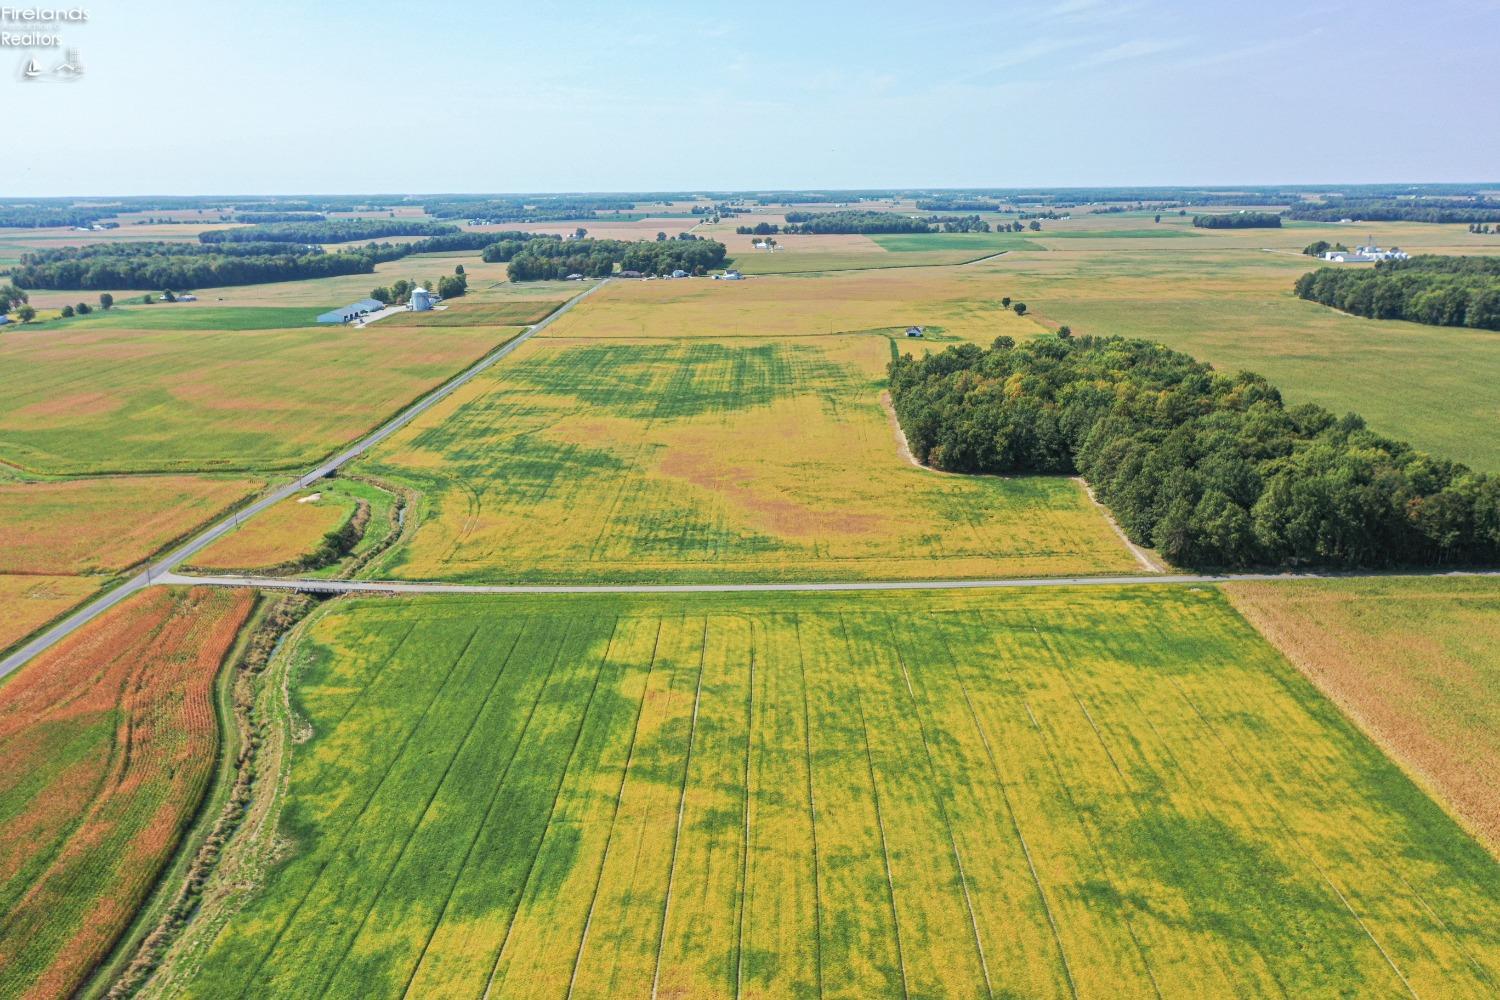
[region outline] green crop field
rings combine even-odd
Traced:
[[[291,654],[292,743],[278,816],[255,843],[279,858],[260,887],[234,886],[225,918],[195,931],[163,992],[183,995],[837,997],[1489,995],[1500,976],[1500,868],[1209,588],[1159,588],[914,594],[355,600],[328,606]]]
[[[160,330],[267,330],[317,326],[317,316],[331,307],[231,307],[160,302],[150,305],[117,305],[109,311],[95,311],[88,315],[58,322],[59,326],[107,329]],[[87,302],[94,300],[92,293],[79,292],[80,300]]]
[[[1463,461],[1485,471],[1500,471],[1500,340],[1492,331],[1358,318],[1295,297],[1291,290],[1296,278],[1317,265],[1307,257],[1250,249],[1163,250],[1087,249],[1080,239],[1077,252],[1014,253],[967,269],[975,286],[1026,301],[1032,317],[1051,325],[1068,324],[1078,334],[1121,335],[1159,341],[1228,370],[1249,369],[1272,379],[1291,403],[1313,401],[1336,412],[1359,411],[1374,429],[1446,458]]]
[[[63,328],[18,330],[0,335],[0,460],[47,474],[275,468],[306,465],[360,434],[513,335],[514,328],[437,327],[419,332],[396,327],[208,330],[137,330],[77,323]]]
[[[407,537],[367,569],[372,577],[479,581],[649,582],[730,579],[876,579],[1127,572],[1140,567],[1076,483],[1060,478],[955,477],[919,469],[903,458],[880,395],[891,342],[883,335],[855,335],[794,341],[681,339],[634,342],[536,339],[381,445],[358,467],[423,494]]]

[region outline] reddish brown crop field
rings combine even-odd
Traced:
[[[253,606],[249,591],[155,589],[135,596],[35,660],[0,687],[0,883],[0,997],[51,997],[71,995],[111,950],[174,851],[210,780],[219,736],[211,697],[217,669]]]

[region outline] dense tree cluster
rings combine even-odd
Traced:
[[[1291,205],[1287,213],[1289,218],[1302,220],[1337,221],[1347,218],[1356,221],[1408,221],[1434,223],[1471,223],[1500,222],[1500,200],[1482,197],[1452,198],[1366,198],[1332,197],[1318,202],[1302,202]]]
[[[197,239],[204,244],[255,242],[297,243],[310,245],[352,242],[394,236],[435,236],[459,233],[457,226],[421,220],[388,218],[384,219],[328,219],[318,222],[278,222],[235,229],[203,231]]]
[[[440,219],[466,219],[485,224],[548,221],[594,218],[600,211],[618,213],[634,209],[637,203],[633,197],[614,195],[548,195],[491,198],[486,196],[449,196],[424,200],[422,204],[427,214]]]
[[[295,211],[246,211],[233,213],[227,221],[252,225],[259,225],[275,223],[316,223],[325,221],[326,216],[317,212]]]
[[[927,233],[935,231],[934,226],[925,220],[889,212],[861,210],[841,210],[819,213],[798,211],[786,212],[784,232],[815,234],[882,234]]]
[[[509,257],[508,274],[512,281],[555,279],[577,273],[589,277],[604,277],[614,273],[616,263],[624,271],[632,271],[647,275],[669,275],[676,269],[699,275],[725,264],[726,248],[721,242],[700,239],[652,241],[628,241],[585,239],[563,240],[552,237],[544,237],[520,243]],[[505,260],[486,251],[486,260]]]
[[[1373,269],[1323,268],[1303,275],[1294,285],[1297,296],[1361,316],[1376,319],[1398,319],[1438,326],[1461,326],[1500,331],[1500,257],[1422,255],[1405,260],[1379,261]]]
[[[753,226],[738,226],[735,232],[739,235],[754,235],[758,236],[775,235],[780,232],[780,225],[765,222],[761,222]]]
[[[1500,559],[1500,481],[1370,432],[1353,413],[1341,419],[1310,403],[1286,408],[1276,388],[1254,374],[1227,375],[1155,343],[1117,338],[1044,338],[1020,346],[1003,336],[988,351],[969,344],[917,359],[908,355],[889,364],[891,391],[897,413],[916,458],[939,469],[976,473],[1081,473],[1131,537],[1182,565],[1232,568],[1313,564],[1346,567],[1492,563]]]
[[[110,210],[94,208],[76,208],[57,206],[0,205],[0,227],[27,228],[62,227],[78,227],[87,226],[114,213]]]
[[[239,244],[214,247],[183,243],[130,243],[123,242],[24,254],[11,277],[21,287],[61,289],[110,289],[129,288],[174,289],[251,284],[373,272],[375,264],[407,256],[408,248],[389,244],[369,244],[361,248],[335,253],[280,244]]]
[[[1282,228],[1282,217],[1279,213],[1242,211],[1233,213],[1216,213],[1193,215],[1192,222],[1193,227],[1212,229],[1268,228]]]
[[[976,215],[966,216],[932,216],[925,219],[929,224],[939,227],[941,231],[946,233],[991,232],[991,224]]]
[[[1002,210],[997,202],[978,199],[956,197],[948,198],[934,198],[918,199],[915,203],[917,209],[921,211],[957,213],[986,212],[996,212]]]

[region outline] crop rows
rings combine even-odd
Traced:
[[[33,662],[0,690],[0,756],[6,761],[0,795],[0,996],[43,996],[70,994],[106,955],[170,857],[210,778],[218,736],[211,695],[217,669],[253,602],[249,592],[160,590],[139,595]]]
[[[314,736],[295,750],[282,824],[293,853],[215,942],[187,988],[192,995],[853,997],[1321,994],[1342,986],[1370,993],[1485,993],[1500,975],[1500,878],[1491,859],[1325,703],[1214,594],[1164,588],[1149,592],[728,599],[543,598],[508,601],[348,602],[317,620],[295,699]]]
[[[913,468],[900,458],[891,424],[879,401],[878,373],[890,354],[883,336],[796,341],[532,342],[502,369],[461,390],[452,403],[421,419],[374,454],[367,467],[381,478],[412,484],[426,497],[414,531],[373,573],[420,579],[637,581],[783,577],[862,578],[1128,571],[1136,564],[1075,484],[1059,478],[959,478]]]

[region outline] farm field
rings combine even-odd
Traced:
[[[136,564],[266,485],[262,479],[197,476],[131,476],[32,482],[0,482],[0,574],[82,574],[118,572]]]
[[[900,336],[909,325],[925,326],[937,340],[969,340],[987,346],[997,335],[1008,334],[1019,338],[1036,334],[1038,327],[1001,304],[1000,297],[1010,294],[1010,276],[980,264],[972,268],[906,268],[850,274],[757,277],[741,282],[702,280],[614,282],[548,327],[540,336],[547,338],[651,338],[810,337],[852,333]]]
[[[1500,581],[1489,579],[1392,579],[1233,584],[1226,588],[1234,605],[1385,750],[1429,787],[1500,857],[1500,658]]]
[[[70,995],[108,953],[170,857],[208,784],[218,738],[211,695],[217,668],[255,600],[249,591],[157,589],[135,596],[46,653],[0,685],[0,753],[8,764],[0,774],[0,996],[45,997]]]
[[[0,459],[42,474],[269,469],[306,465],[364,431],[515,334],[507,327],[435,327],[416,336],[411,329],[376,324],[364,329],[329,327],[282,330],[125,330],[76,326],[8,332],[0,336]]]
[[[379,321],[380,325],[396,327],[467,326],[513,327],[531,325],[539,322],[562,305],[564,300],[549,301],[523,299],[493,300],[485,302],[468,302],[461,300],[448,304],[447,309],[416,313],[412,312],[395,314]]]
[[[1228,370],[1249,369],[1272,379],[1291,402],[1314,401],[1338,413],[1361,412],[1374,429],[1486,471],[1500,471],[1500,395],[1492,390],[1500,381],[1500,339],[1489,331],[1352,317],[1293,296],[1295,278],[1317,266],[1310,258],[1249,249],[1195,251],[1099,251],[1016,253],[965,270],[997,292],[1023,299],[1039,322],[1070,325],[1075,333],[1140,337],[1161,342]]]
[[[181,949],[160,992],[169,995],[811,996],[1486,995],[1500,975],[1500,867],[1209,588],[1160,587],[990,593],[356,600],[326,606],[288,657],[296,716],[278,828],[234,850],[289,850],[260,890],[228,886],[242,909]]]
[[[576,341],[540,336],[380,446],[356,467],[422,493],[408,536],[366,569],[372,577],[493,582],[644,582],[737,579],[874,579],[1087,574],[1136,571],[1140,567],[1078,485],[1068,479],[956,477],[914,467],[900,456],[893,426],[879,399],[891,343],[883,334],[795,340]]]
[[[217,540],[191,558],[191,567],[208,571],[229,570],[255,570],[276,567],[314,550],[325,534],[337,528],[355,514],[356,498],[329,490],[315,491],[306,491],[282,501]]]
[[[100,590],[105,582],[98,577],[31,574],[0,574],[0,606],[6,610],[4,616],[0,616],[0,651],[9,648]]]

